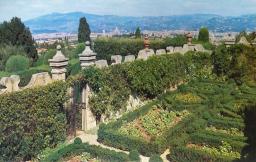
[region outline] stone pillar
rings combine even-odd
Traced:
[[[150,43],[148,35],[145,35],[144,40],[144,47],[145,49],[149,49]]]
[[[90,108],[89,104],[90,88],[87,83],[86,88],[83,88],[82,93],[82,104],[83,102],[85,106],[82,110],[82,130],[84,131],[89,130],[96,127],[96,121],[95,117],[91,111]]]
[[[187,43],[188,45],[192,45],[192,39],[193,37],[191,33],[190,32],[186,35],[187,39]]]
[[[147,34],[144,38],[144,49],[139,51],[137,59],[141,59],[146,60],[148,59],[148,57],[155,55],[155,54],[154,50],[149,48],[150,47],[150,43],[148,35]]]
[[[49,60],[50,66],[52,69],[51,71],[52,75],[52,79],[55,80],[65,80],[66,78],[66,74],[65,76],[66,71],[66,67],[68,64],[68,59],[62,54],[61,50],[61,46],[59,44],[57,47],[57,52],[55,56],[51,59]]]
[[[82,69],[84,69],[90,66],[95,65],[96,57],[97,54],[91,50],[90,46],[90,42],[88,40],[85,44],[86,46],[84,50],[80,55],[79,53],[79,58]]]

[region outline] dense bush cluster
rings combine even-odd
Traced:
[[[96,39],[94,45],[94,49],[97,54],[97,59],[105,59],[109,61],[110,61],[110,57],[113,55],[120,55],[124,56],[129,55],[133,55],[137,56],[137,55],[141,49],[144,49],[143,40],[144,39],[138,39],[118,38],[98,38],[100,39]],[[179,36],[172,38],[158,39],[154,39],[150,40],[151,46],[149,47],[155,50],[160,49],[166,49],[166,47],[171,46],[182,46],[186,43],[186,39],[185,36]]]
[[[210,59],[209,61],[210,55],[207,53],[200,53],[190,52],[184,55],[177,54],[156,56],[149,58],[147,61],[137,60],[133,62],[119,65],[111,66],[108,68],[103,69],[91,68],[86,69],[82,72],[82,76],[84,82],[88,83],[93,90],[94,94],[91,98],[90,102],[93,113],[99,118],[103,114],[107,115],[111,112],[115,112],[125,110],[129,95],[135,94],[143,98],[154,98],[162,94],[165,90],[186,80],[200,75],[202,78],[206,78],[210,76],[211,72]]]
[[[22,91],[6,94],[0,96],[0,135],[0,160],[7,161],[13,161],[28,160],[32,157],[36,156],[41,150],[47,147],[54,147],[61,141],[65,140],[66,132],[66,119],[63,105],[66,100],[66,83],[62,82],[57,82],[47,86],[31,89],[27,89]]]
[[[89,153],[94,157],[96,157],[102,160],[109,162],[128,162],[129,160],[129,158],[127,154],[113,151],[99,146],[94,145],[90,145],[87,143],[76,142],[82,140],[78,138],[76,138],[74,143],[66,146],[57,150],[46,157],[45,157],[40,161],[49,162],[55,162],[60,160],[63,158],[70,156],[78,155],[84,152]]]
[[[212,55],[213,64],[214,68],[214,72],[219,76],[227,76],[232,79],[234,79],[238,84],[242,84],[244,82],[251,81],[255,82],[256,80],[256,75],[255,77],[256,69],[256,63],[255,65],[256,60],[255,53],[256,53],[256,49],[253,47],[249,47],[241,45],[237,45],[227,48],[223,45],[216,48]]]

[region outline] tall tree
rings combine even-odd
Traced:
[[[209,42],[209,32],[207,28],[204,27],[200,29],[199,33],[198,40],[204,42]]]
[[[80,21],[78,31],[78,42],[80,43],[88,41],[90,41],[90,35],[91,33],[89,25],[87,22],[86,18],[85,17],[81,17],[83,18],[80,18]]]
[[[15,17],[13,18],[12,18],[10,22],[3,22],[3,24],[0,24],[0,43],[3,44],[10,44],[14,46],[20,46],[24,47],[25,52],[26,52],[28,57],[32,59],[34,61],[38,58],[38,54],[37,53],[35,45],[34,47],[35,42],[32,37],[32,35],[29,29],[30,28],[27,28],[21,20],[20,18]]]
[[[141,38],[141,31],[139,27],[137,27],[135,34],[136,39],[137,38]]]

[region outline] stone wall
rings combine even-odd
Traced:
[[[19,85],[20,81],[20,77],[17,75],[13,75],[9,77],[5,77],[1,78],[0,83],[0,85],[4,87],[3,89],[0,89],[0,94],[11,92],[13,92],[21,90],[28,88],[32,88],[34,87],[48,85],[46,84],[52,83],[53,79],[51,77],[47,72],[45,72],[41,73],[33,74],[31,79],[29,83],[29,84],[24,87],[20,87]]]
[[[44,86],[51,83],[56,80],[65,80],[66,79],[65,75],[67,62],[68,59],[64,57],[60,50],[62,47],[58,46],[57,53],[53,59],[49,60],[52,70],[53,78],[46,72],[41,73],[33,74],[31,79],[28,85],[24,87],[19,86],[20,81],[20,77],[17,75],[13,75],[9,77],[3,77],[0,81],[0,85],[5,88],[0,89],[0,95],[6,93],[22,90],[27,88],[31,88],[39,86]],[[191,44],[186,44],[182,47],[174,47],[170,46],[165,49],[160,49],[155,51],[148,48],[148,47],[140,51],[137,58],[133,55],[127,55],[124,59],[119,55],[113,55],[111,58],[111,65],[114,65],[123,63],[132,62],[137,59],[147,60],[150,57],[156,55],[179,53],[183,54],[190,51],[212,52],[204,49],[202,45],[198,44],[195,45]],[[96,120],[91,111],[89,103],[89,96],[94,92],[91,92],[90,88],[87,84],[86,87],[81,87],[83,88],[82,93],[82,103],[84,106],[82,110],[82,130],[88,130],[96,127]],[[137,97],[132,94],[127,102],[127,111],[131,111],[138,107],[143,105],[146,102],[143,102]],[[104,68],[109,66],[106,60],[100,60],[96,61],[92,58],[91,64],[85,64],[88,65],[94,65],[99,68]],[[70,100],[64,105],[72,107],[74,100],[73,92],[73,88],[71,86],[67,92],[70,96]],[[80,56],[87,57],[96,55],[88,46],[83,55]],[[112,118],[117,118],[121,116],[124,112],[118,112],[110,116],[112,117],[104,118],[103,116],[103,120],[108,120]],[[81,63],[82,65],[84,60],[80,58]],[[87,67],[88,66],[84,66],[83,69]],[[88,62],[88,58],[86,61]],[[176,89],[176,87],[173,88]]]
[[[204,47],[200,44],[185,44],[181,47],[176,47],[170,46],[165,49],[160,49],[156,50],[156,52],[152,49],[146,48],[142,50],[139,51],[138,56],[136,59],[135,55],[128,55],[124,57],[124,59],[123,60],[121,55],[112,55],[111,58],[111,64],[107,64],[109,63],[105,60],[99,60],[95,62],[96,67],[100,68],[104,68],[109,66],[123,63],[132,62],[139,59],[146,60],[150,57],[152,56],[159,55],[168,54],[179,53],[184,54],[187,52],[191,51],[202,52],[206,52],[211,53],[212,51],[204,49]]]

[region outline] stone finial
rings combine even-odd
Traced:
[[[144,47],[145,49],[149,49],[150,43],[148,35],[145,35],[144,40]]]
[[[94,65],[95,65],[96,57],[97,54],[91,50],[90,46],[90,42],[88,41],[85,42],[85,47],[84,51],[80,54],[79,53],[79,58],[82,69],[83,69],[89,66]]]
[[[192,39],[193,37],[191,33],[190,32],[185,36],[187,37],[187,41],[188,45],[191,45],[192,43]]]
[[[52,79],[55,80],[65,80],[66,67],[68,64],[68,60],[63,54],[61,51],[61,47],[59,44],[57,47],[57,51],[55,56],[51,59],[49,59],[50,66],[52,69],[51,71],[52,75]]]

